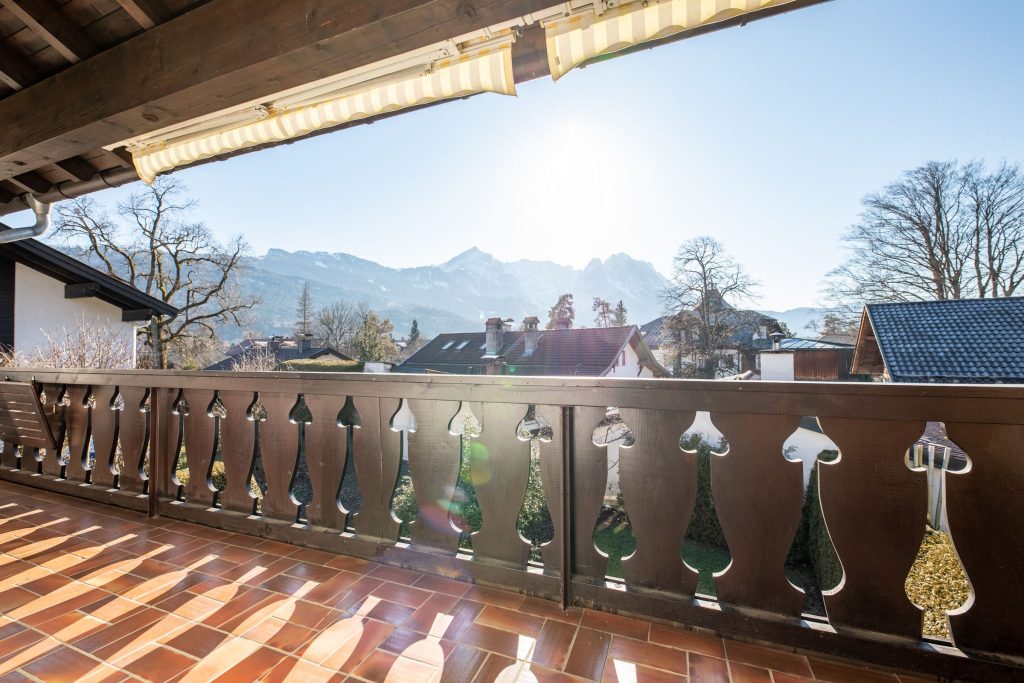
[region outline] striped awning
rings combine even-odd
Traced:
[[[135,168],[142,180],[151,184],[158,174],[194,162],[250,147],[297,138],[319,130],[413,106],[485,92],[515,95],[511,56],[512,40],[499,43],[435,63],[407,76],[375,80],[322,100],[291,107],[256,107],[241,121],[209,130],[147,144],[132,151]]]
[[[629,47],[748,13],[788,4],[795,0],[645,0],[635,0],[605,11],[602,15],[589,11],[545,23],[548,59],[552,77],[556,80],[572,69],[596,57],[613,53]]]

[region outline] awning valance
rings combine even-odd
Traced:
[[[151,184],[159,173],[198,161],[242,149],[297,138],[319,130],[413,106],[485,92],[515,95],[511,56],[511,38],[476,50],[390,75],[312,100],[290,97],[279,104],[272,102],[269,107],[253,107],[220,120],[214,119],[198,129],[190,127],[186,133],[140,144],[132,150],[134,165],[141,179]]]
[[[636,0],[604,11],[601,15],[591,10],[545,23],[548,59],[552,77],[556,80],[572,69],[596,57],[616,52],[626,48],[741,15],[792,3],[794,0]]]

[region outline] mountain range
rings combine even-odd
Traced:
[[[614,305],[621,300],[628,310],[628,322],[641,325],[663,314],[661,295],[670,282],[649,263],[619,252],[603,260],[595,258],[580,269],[546,260],[502,261],[474,247],[438,265],[394,268],[349,254],[271,249],[265,255],[247,258],[235,284],[240,294],[257,296],[262,302],[252,310],[246,329],[262,334],[292,334],[295,325],[297,304],[304,284],[308,284],[314,309],[336,302],[365,303],[393,322],[396,336],[406,336],[415,318],[425,339],[443,332],[483,330],[483,321],[494,315],[519,321],[534,314],[546,324],[549,310],[563,293],[574,294],[577,326],[593,326],[592,300],[599,296]],[[797,337],[814,336],[807,324],[821,317],[821,309],[804,307],[781,311],[761,311],[786,323]],[[70,254],[102,269],[102,264],[81,249],[67,249]],[[243,330],[230,326],[219,329],[222,339],[240,339]]]
[[[660,294],[669,281],[649,263],[621,254],[590,261],[582,270],[541,260],[502,261],[474,247],[439,265],[404,268],[392,268],[348,254],[270,249],[265,256],[249,258],[237,284],[242,293],[258,295],[263,301],[253,312],[255,319],[250,327],[260,333],[290,333],[294,326],[297,302],[304,283],[308,283],[315,308],[338,301],[363,302],[393,321],[397,336],[406,334],[415,318],[425,338],[447,331],[483,330],[483,320],[494,315],[519,321],[532,314],[546,322],[548,311],[562,293],[574,294],[577,324],[592,325],[591,303],[596,296],[614,303],[623,300],[631,322],[641,324],[661,314]],[[233,336],[229,330],[224,330],[225,337]]]

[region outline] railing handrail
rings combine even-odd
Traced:
[[[8,368],[2,373],[7,379],[51,384],[106,385],[175,389],[185,386],[199,389],[375,397],[550,405],[711,411],[756,414],[968,422],[991,424],[1024,424],[1024,385],[908,384],[857,382],[725,382],[693,379],[548,377],[465,375],[426,375],[387,373],[262,372]]]

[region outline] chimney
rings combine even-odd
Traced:
[[[572,321],[569,317],[565,316],[558,318],[556,322],[555,329],[558,330],[568,330],[572,328]]]
[[[524,339],[524,356],[531,357],[537,347],[539,334],[538,330],[539,320],[536,316],[531,316],[524,319],[523,323],[525,332]]]
[[[312,335],[307,333],[298,335],[297,346],[300,354],[306,354],[312,347]]]
[[[271,337],[267,344],[267,348],[270,353],[276,353],[280,349],[282,341],[282,337],[277,335]]]
[[[503,345],[504,321],[498,317],[493,317],[486,320],[485,325],[486,336],[485,341],[485,356],[497,356]]]
[[[774,332],[768,336],[770,336],[772,341],[772,351],[777,352],[781,351],[781,341],[784,335],[780,332]]]

